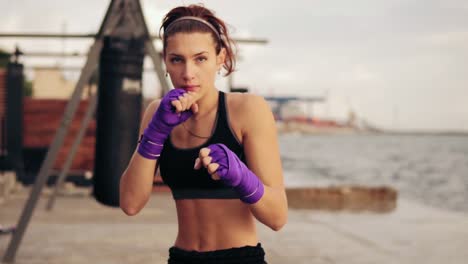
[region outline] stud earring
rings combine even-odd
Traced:
[[[166,71],[165,76],[168,77],[168,72],[167,73]]]

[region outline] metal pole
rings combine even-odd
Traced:
[[[165,74],[162,65],[163,64],[162,59],[158,52],[156,50],[153,44],[150,40],[147,40],[145,44],[145,48],[147,53],[151,58],[154,66],[155,71],[158,77],[159,81],[161,85],[161,97],[165,95],[170,89],[168,82],[166,80]]]
[[[0,33],[0,38],[61,38],[98,38],[100,34],[95,34],[91,33],[87,34],[72,34],[50,33]],[[268,40],[264,39],[252,39],[236,38],[232,40],[237,43],[248,44],[268,44]],[[160,39],[159,35],[150,35],[149,37],[151,40]]]
[[[52,38],[96,38],[97,34],[70,34],[50,33],[0,33],[0,38]]]
[[[144,36],[149,37],[145,42],[145,53],[151,57],[154,66],[155,72],[157,76],[160,83],[161,89],[161,97],[165,95],[170,89],[169,83],[166,79],[165,74],[163,67],[163,60],[160,54],[156,49],[152,40],[154,38],[151,36],[143,15],[143,11],[141,6],[140,1],[135,1],[137,12],[135,12],[136,17],[140,22],[139,24],[142,28]]]
[[[76,137],[66,161],[62,170],[56,182],[53,194],[50,197],[45,210],[51,211],[54,205],[55,199],[65,180],[71,166],[76,153],[79,147],[87,129],[89,124],[93,117],[96,110],[97,102],[96,97],[97,99],[97,94],[89,98],[89,102],[88,108],[77,136]]]
[[[86,57],[87,55],[87,54],[76,52],[63,52],[59,53],[49,52],[26,52],[21,55],[24,57],[63,57],[61,58],[68,57]]]

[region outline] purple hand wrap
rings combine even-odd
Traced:
[[[250,170],[247,167],[230,149],[223,144],[213,144],[207,147],[210,149],[209,156],[213,157],[211,163],[218,163],[219,167],[216,171],[223,183],[234,188],[236,192],[240,195],[240,200],[246,203],[251,204],[255,203],[260,200],[264,193],[264,188],[263,184],[257,176]]]
[[[141,137],[139,141],[139,145],[137,151],[140,155],[148,159],[155,159],[159,158],[161,152],[165,141],[174,127],[188,119],[192,114],[192,110],[187,110],[177,114],[174,107],[171,104],[171,102],[179,99],[178,97],[186,93],[184,89],[173,89],[164,96],[158,108]]]

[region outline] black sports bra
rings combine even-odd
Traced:
[[[174,199],[238,199],[239,197],[233,188],[224,185],[221,181],[213,180],[210,175],[204,167],[198,170],[193,169],[194,163],[199,154],[199,150],[211,144],[218,143],[223,143],[232,151],[245,163],[243,147],[239,142],[229,124],[229,120],[225,100],[225,92],[219,91],[219,96],[217,112],[215,122],[215,128],[213,134],[203,144],[193,148],[186,148],[182,149],[175,147],[172,143],[170,135],[166,140],[158,162],[159,163],[161,176],[163,180],[170,188]]]

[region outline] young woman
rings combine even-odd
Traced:
[[[150,197],[155,169],[159,166],[162,179],[170,187],[176,204],[178,221],[178,234],[174,244],[169,250],[169,263],[265,263],[263,250],[257,236],[255,219],[276,231],[282,228],[287,220],[287,202],[284,187],[275,122],[269,106],[262,97],[250,94],[225,93],[215,88],[215,80],[223,67],[228,76],[234,70],[235,60],[232,42],[224,22],[215,16],[213,12],[199,4],[174,8],[165,17],[161,26],[163,45],[163,55],[168,75],[175,88],[162,98],[151,103],[146,110],[141,124],[139,144],[120,181],[120,206],[127,215],[136,215],[144,206]]]

